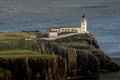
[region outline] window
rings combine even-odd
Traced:
[[[67,31],[65,28],[65,33]]]
[[[57,31],[60,32],[60,30]]]
[[[74,31],[74,29],[71,30]]]
[[[69,28],[68,31],[69,33]]]

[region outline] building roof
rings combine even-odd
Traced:
[[[55,29],[66,28],[80,28],[80,26],[60,26],[58,27],[53,27],[50,29]]]
[[[85,17],[84,13],[82,17]]]

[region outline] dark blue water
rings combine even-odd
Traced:
[[[100,45],[100,46],[106,53],[112,57],[120,57],[120,13],[120,0],[0,0],[0,32],[15,32],[25,30],[39,30],[44,31],[51,27],[56,27],[62,25],[80,25],[80,22],[82,14],[85,14],[87,18],[88,22],[88,29],[95,37]]]

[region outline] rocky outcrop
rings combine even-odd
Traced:
[[[120,66],[117,64],[111,61],[110,57],[109,57],[104,53],[105,52],[100,49],[98,44],[96,40],[93,36],[92,34],[84,34],[81,36],[82,35],[77,35],[69,37],[67,41],[67,38],[66,41],[64,40],[62,41],[64,41],[67,43],[77,41],[78,43],[78,44],[82,42],[87,43],[87,45],[82,44],[84,45],[72,45],[72,47],[70,47],[72,49],[80,50],[79,51],[80,56],[81,54],[82,53],[88,53],[96,57],[97,57],[98,61],[99,59],[100,65],[100,71],[106,70],[107,71],[115,71],[115,72],[120,70]],[[87,52],[80,52],[84,50],[85,51],[89,51]],[[59,41],[58,39],[58,42],[63,40],[61,38]],[[69,47],[68,45],[68,49]]]
[[[67,63],[67,73],[68,71],[67,75],[70,76],[87,76],[85,77],[92,76],[99,76],[100,72],[105,71],[118,71],[120,70],[119,65],[118,65],[115,63],[111,61],[110,57],[109,57],[100,49],[98,44],[94,37],[93,38],[92,34],[82,34],[80,35],[76,35],[69,37],[59,39],[54,41],[48,42],[45,41],[45,42],[40,43],[39,48],[39,52],[45,54],[43,53],[48,54],[53,54],[51,53],[58,55],[59,55],[66,59]]]
[[[0,58],[0,67],[1,67],[10,71],[11,73],[11,79],[10,77],[10,73],[5,71],[4,72],[0,72],[0,74],[3,74],[3,76],[0,75],[0,79],[1,80],[63,80],[65,77],[67,68],[66,67],[66,63],[64,59],[59,57],[49,58],[44,58],[34,57],[32,58]],[[7,79],[1,79],[3,77],[7,77]],[[9,76],[5,75],[8,74],[9,74]]]
[[[11,72],[8,70],[7,70],[0,68],[0,80],[11,80]]]
[[[120,70],[120,66],[117,64],[111,61],[110,57],[109,57],[102,51],[92,51],[92,54],[96,56],[97,56],[98,60],[99,58],[100,63],[100,67],[101,71],[105,71],[116,72]]]
[[[77,80],[87,78],[91,79],[91,78],[95,80],[99,77],[100,71],[119,71],[120,69],[119,65],[111,61],[110,57],[109,57],[100,49],[98,44],[94,37],[93,38],[92,34],[80,34],[76,35],[51,41],[43,41],[45,40],[38,41],[34,42],[36,43],[30,42],[28,42],[21,46],[22,45],[16,45],[23,48],[28,49],[34,50],[39,52],[39,54],[44,55],[54,55],[57,57],[46,57],[44,58],[40,57],[36,57],[18,58],[0,58],[0,67],[4,69],[9,70],[11,73],[11,80],[65,80]],[[29,44],[31,45],[28,45]]]

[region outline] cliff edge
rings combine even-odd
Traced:
[[[79,34],[63,38],[51,41],[42,40],[36,41],[27,41],[27,42],[22,39],[14,39],[19,42],[15,43],[8,43],[4,41],[2,42],[0,42],[0,51],[1,49],[0,56],[0,67],[6,70],[8,70],[11,77],[10,79],[3,79],[6,80],[51,80],[71,80],[88,79],[98,79],[101,72],[105,71],[109,72],[110,71],[114,71],[116,72],[120,70],[120,66],[115,63],[111,61],[110,57],[109,57],[100,49],[98,44],[96,40],[93,36],[94,35],[86,33],[84,34]],[[3,51],[6,51],[4,50],[19,50],[18,52],[14,51],[12,51],[15,53],[13,55],[9,55],[13,52],[9,53]],[[22,50],[28,50],[28,52],[24,51]],[[19,52],[22,51],[22,53]],[[28,53],[27,54],[27,55],[24,54]]]

